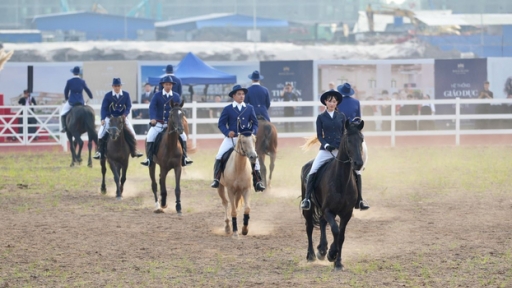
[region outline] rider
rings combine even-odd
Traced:
[[[161,78],[168,76],[171,76],[175,83],[172,88],[172,91],[178,94],[178,95],[182,95],[182,84],[180,79],[174,75],[173,68],[173,66],[169,64],[170,65],[167,65],[164,71],[165,71],[166,74]],[[163,90],[163,86],[161,82],[160,81],[159,87],[159,91],[161,91]],[[154,92],[156,95],[156,87],[155,85]]]
[[[172,91],[173,84],[175,84],[174,79],[170,76],[166,76],[161,79],[159,83],[163,85],[163,90],[155,94],[152,99],[149,106],[149,112],[151,128],[148,130],[146,141],[146,152],[147,158],[145,162],[140,163],[145,166],[150,166],[153,159],[153,148],[154,142],[158,134],[166,129],[171,108],[170,104],[171,100],[175,103],[181,103],[182,100],[180,95]],[[184,131],[179,138],[183,151],[182,166],[186,166],[193,163],[193,161],[187,157],[187,136]]]
[[[109,129],[110,117],[117,117],[122,116],[124,119],[124,123],[134,136],[136,135],[133,127],[126,116],[130,114],[131,106],[132,106],[129,93],[121,89],[121,78],[113,78],[112,87],[113,90],[105,94],[101,107],[101,125],[98,132],[99,141],[98,150],[93,158],[96,159],[101,159],[105,155],[108,137],[106,132]],[[144,155],[136,150],[136,146],[132,147],[130,144],[131,154],[132,157],[140,157]]]
[[[354,91],[349,83],[346,83],[337,87],[338,92],[343,96],[343,100],[337,107],[338,111],[342,113],[346,116],[348,120],[352,122],[356,121],[360,121],[361,117],[360,101],[353,97],[350,97],[355,94]],[[366,144],[363,139],[362,147],[363,151],[363,165],[361,170],[355,170],[356,176],[356,180],[358,191],[358,199],[355,208],[362,210],[366,210],[370,208],[370,206],[366,204],[362,197],[362,186],[361,173],[364,169],[365,164],[368,156]]]
[[[321,144],[320,150],[313,162],[307,178],[307,185],[305,197],[301,204],[301,208],[308,211],[311,207],[310,197],[314,189],[314,179],[319,168],[332,157],[337,155],[344,129],[344,115],[336,110],[336,106],[342,101],[342,96],[338,91],[330,90],[321,95],[320,100],[321,103],[326,106],[326,110],[324,112],[317,116],[316,127],[317,137]]]
[[[238,133],[246,133],[240,131],[247,131],[255,136],[258,128],[258,122],[252,105],[244,103],[244,99],[248,89],[243,88],[239,85],[235,85],[229,95],[234,101],[223,109],[218,121],[218,127],[225,136],[216,156],[216,160],[214,166],[214,179],[210,186],[213,188],[218,188],[221,171],[221,159],[224,153],[234,146],[238,139]],[[255,164],[251,164],[253,179],[253,185],[256,192],[264,191],[265,189],[261,178],[259,162],[257,158]]]
[[[70,70],[74,74],[73,78],[69,79],[66,84],[64,92],[65,99],[66,101],[61,111],[60,116],[61,116],[62,128],[61,132],[64,133],[66,132],[66,117],[67,113],[71,110],[73,106],[84,105],[84,101],[82,93],[84,89],[90,99],[93,99],[93,95],[83,79],[81,79],[79,75],[81,71],[80,67],[77,66]]]
[[[270,120],[267,109],[268,110],[270,106],[270,98],[268,89],[260,84],[260,80],[264,79],[263,74],[262,76],[257,69],[251,74],[247,76],[252,80],[252,85],[247,89],[248,91],[246,96],[244,100],[245,103],[250,104],[254,107],[255,113],[258,119],[263,118],[270,122]]]

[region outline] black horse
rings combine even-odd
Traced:
[[[324,260],[326,253],[329,261],[334,263],[334,270],[342,270],[341,255],[345,234],[346,227],[352,215],[358,196],[358,192],[354,170],[360,170],[363,165],[362,152],[362,148],[363,136],[361,132],[364,125],[364,121],[357,123],[351,123],[347,120],[345,123],[345,131],[340,144],[337,156],[318,171],[313,195],[311,197],[313,207],[309,210],[303,210],[303,215],[306,221],[306,229],[308,240],[308,244],[307,261],[315,261],[315,256],[313,247],[312,234],[315,226],[320,226],[321,233],[320,242],[317,248],[318,250],[317,259]],[[310,161],[302,167],[301,176],[302,199],[304,199],[306,188],[306,180],[313,161]],[[334,239],[327,255],[327,249],[326,226],[329,222]],[[339,227],[336,221],[336,216],[339,216],[340,220]]]
[[[76,164],[81,164],[82,161],[81,154],[84,142],[81,138],[82,134],[87,132],[89,140],[88,145],[89,154],[88,161],[88,167],[92,167],[91,151],[92,149],[92,141],[98,146],[98,136],[95,127],[95,114],[93,109],[89,106],[83,105],[74,106],[66,116],[66,133],[69,143],[71,152],[72,160],[70,167],[72,167]],[[79,148],[77,153],[76,148],[77,144]]]
[[[135,137],[125,125],[125,120],[122,116],[116,117],[111,116],[108,130],[109,138],[105,155],[102,155],[101,162],[102,179],[101,190],[102,194],[106,193],[105,177],[106,171],[106,162],[107,160],[114,177],[114,181],[116,184],[116,197],[118,200],[122,199],[123,188],[126,180],[127,169],[129,162],[129,157],[131,153],[130,147],[135,147],[136,143]]]

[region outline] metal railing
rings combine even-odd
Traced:
[[[460,145],[460,135],[495,135],[512,134],[512,126],[499,129],[475,129],[471,127],[467,129],[462,129],[461,123],[476,120],[512,120],[512,113],[488,114],[469,114],[461,113],[461,107],[480,104],[501,105],[512,105],[512,99],[463,99],[457,98],[444,100],[385,100],[361,101],[361,109],[366,106],[381,106],[389,105],[393,107],[407,105],[426,105],[433,104],[437,107],[448,105],[454,113],[427,115],[398,115],[395,109],[390,109],[390,115],[363,116],[365,122],[389,121],[390,126],[388,131],[364,131],[365,136],[390,136],[390,145],[395,146],[397,136],[427,136],[450,135],[455,136],[455,145]],[[59,114],[61,106],[2,106],[1,109],[10,109],[12,114],[8,115],[0,115],[0,146],[33,145],[61,145],[66,151],[68,146],[66,136],[60,133],[61,124]],[[309,116],[283,117],[271,117],[272,122],[279,128],[282,123],[308,123],[301,126],[300,132],[287,132],[279,131],[279,138],[308,137],[315,133],[316,116],[324,109],[318,101],[303,101],[301,102],[272,102],[270,110],[281,109],[285,107],[306,107],[313,108]],[[224,137],[217,129],[215,133],[199,132],[200,125],[209,125],[216,128],[218,118],[200,117],[198,112],[213,108],[224,108],[229,103],[200,103],[194,102],[185,104],[184,108],[187,114],[190,129],[189,138],[195,148],[198,139],[220,139]],[[396,125],[402,121],[422,121],[427,120],[437,122],[444,121],[450,124],[448,127],[425,130],[416,130],[400,131]],[[148,125],[150,119],[136,119],[129,116],[132,125]],[[100,105],[91,105],[96,112],[96,125],[100,126]],[[141,109],[148,109],[148,104],[133,104],[132,110]],[[138,140],[144,140],[146,135],[135,135]],[[23,124],[15,123],[17,119],[23,119]],[[42,137],[46,137],[45,141],[34,141]],[[34,119],[35,123],[28,123],[29,118]],[[82,138],[87,141],[85,133]],[[29,131],[30,128],[36,131]],[[34,113],[30,108],[34,108]],[[22,133],[18,130],[22,128]]]

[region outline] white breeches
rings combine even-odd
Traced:
[[[63,116],[71,110],[74,107],[70,105],[68,101],[66,101],[63,106],[60,113],[60,116]]]
[[[220,160],[221,159],[223,154],[229,150],[229,149],[234,148],[238,140],[238,137],[231,138],[227,137],[225,137],[219,149],[215,159],[218,160]],[[260,166],[259,161],[260,160],[256,159],[255,168],[255,170],[260,170]]]
[[[317,155],[313,162],[310,172],[307,174],[309,175],[313,173],[316,173],[321,166],[327,161],[333,157],[329,151],[325,150],[320,150]],[[361,169],[362,170],[355,170],[353,171],[360,176],[362,171],[363,171],[368,158],[367,146],[365,142],[363,140],[362,147],[362,151],[363,165]],[[338,153],[338,149],[332,150],[332,154],[336,157]]]
[[[146,141],[147,142],[154,142],[158,134],[167,128],[167,124],[158,123],[154,126],[150,127],[150,128],[147,134]],[[187,136],[185,132],[181,132],[183,133],[179,135],[183,141],[187,141]]]
[[[103,120],[105,121],[105,125],[101,125],[98,132],[98,138],[103,138],[103,137],[108,130],[109,126],[110,119],[111,118],[107,117]],[[125,118],[125,125],[131,132],[134,136],[136,135],[132,125],[131,125],[128,118]]]

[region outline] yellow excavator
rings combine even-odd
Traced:
[[[10,52],[5,52],[3,48],[0,48],[0,71],[2,70],[6,62],[10,59],[14,52],[13,50],[9,51]]]
[[[412,23],[416,28],[419,23],[419,22],[415,17],[415,16],[414,12],[409,10],[391,7],[382,6],[383,10],[373,10],[370,3],[367,7],[366,9],[366,13],[368,21],[368,24],[370,32],[374,32],[374,24],[373,15],[375,14],[386,15],[390,15],[396,17],[405,17],[409,18],[411,23]]]

